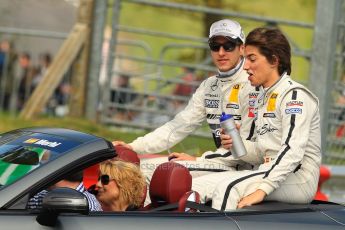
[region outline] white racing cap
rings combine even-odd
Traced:
[[[209,39],[214,38],[212,37],[220,36],[229,37],[235,40],[238,38],[239,39],[244,43],[245,41],[245,36],[240,24],[238,22],[227,19],[222,19],[224,20],[217,21],[212,24],[210,28]]]

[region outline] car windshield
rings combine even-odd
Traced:
[[[56,137],[51,135],[28,132],[15,132],[11,133],[7,133],[0,135],[0,185],[3,186],[10,184],[18,180],[37,168],[53,160],[67,152],[71,149],[80,144],[80,143],[62,139],[61,137]]]
[[[48,149],[34,147],[14,145],[9,144],[7,145],[0,145],[0,185],[6,185],[10,184],[19,179],[28,173],[36,168],[52,159],[52,156],[56,154]]]

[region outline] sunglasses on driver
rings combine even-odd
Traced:
[[[237,43],[229,41],[225,43],[221,44],[213,41],[210,41],[209,44],[210,49],[215,52],[218,52],[222,46],[223,48],[226,52],[231,52],[236,48],[237,44]]]
[[[106,175],[101,175],[98,177],[98,181],[100,181],[102,185],[108,185],[110,181],[110,179],[109,175],[104,174]]]

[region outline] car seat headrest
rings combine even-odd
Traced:
[[[151,180],[150,187],[150,195],[151,201],[153,206],[156,207],[167,204],[174,203],[178,202],[181,197],[187,192],[191,190],[192,183],[192,179],[191,175],[186,167],[177,163],[173,162],[167,162],[158,166],[153,175]]]
[[[114,146],[115,152],[116,150],[117,156],[118,158],[124,161],[130,162],[135,164],[140,165],[140,160],[136,152],[130,149],[120,145],[116,145],[118,146]]]

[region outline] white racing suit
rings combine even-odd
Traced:
[[[280,80],[265,92],[259,95],[255,108],[257,117],[255,122],[256,137],[252,137],[252,141],[246,140],[245,145],[249,155],[256,155],[262,162],[259,167],[253,170],[222,172],[215,175],[210,174],[193,180],[193,190],[198,191],[204,203],[212,198],[212,207],[220,210],[235,209],[240,199],[259,189],[263,190],[267,195],[265,200],[273,200],[294,203],[307,203],[312,200],[317,189],[321,159],[321,145],[320,118],[317,98],[303,86],[291,80],[289,76],[284,74]]]
[[[235,161],[231,155],[231,152],[220,147],[220,124],[219,119],[222,112],[233,114],[236,121],[241,124],[241,134],[244,139],[253,133],[250,129],[254,119],[254,114],[252,113],[253,103],[257,94],[254,87],[250,85],[247,74],[243,69],[243,61],[238,65],[237,70],[232,76],[226,77],[211,76],[202,82],[193,95],[185,109],[177,114],[174,119],[142,137],[139,137],[130,144],[136,152],[140,154],[151,153],[157,153],[168,149],[184,139],[187,135],[191,134],[206,120],[211,130],[217,149],[216,151],[207,151],[195,161],[177,161],[189,168],[193,177],[195,177],[209,173],[230,170],[245,163],[241,160]],[[154,169],[161,163],[168,161],[166,157],[141,160],[141,169],[149,181],[152,176]],[[249,102],[252,106],[250,108]]]

